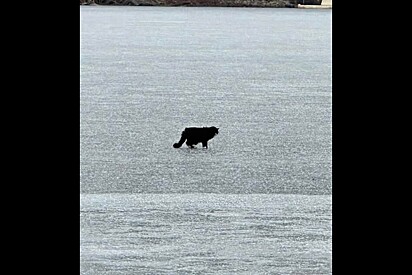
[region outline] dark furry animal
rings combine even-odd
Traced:
[[[184,130],[178,143],[174,143],[173,146],[175,148],[180,148],[185,141],[186,139],[186,145],[191,148],[194,148],[194,144],[195,145],[201,142],[203,147],[208,148],[207,143],[208,141],[218,134],[218,129],[220,129],[213,126],[211,127],[205,127],[201,128],[195,127],[189,127]]]

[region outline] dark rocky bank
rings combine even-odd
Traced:
[[[320,5],[323,0],[80,0],[80,5],[116,5],[143,6],[205,6],[228,7],[262,7],[285,8],[294,8],[298,6],[298,4],[315,5]]]

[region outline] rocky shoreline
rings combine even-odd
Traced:
[[[296,8],[300,5],[321,5],[322,0],[254,0],[80,0],[80,5],[113,5],[126,6],[124,5],[133,6],[204,6],[227,7],[262,7],[285,8]]]

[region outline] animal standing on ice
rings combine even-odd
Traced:
[[[173,144],[174,149],[175,148],[180,148],[185,141],[186,141],[186,145],[190,148],[194,148],[194,145],[201,143],[204,148],[208,148],[208,141],[215,137],[218,133],[219,128],[213,126],[211,127],[189,127],[185,128],[183,132],[179,141],[179,142]]]

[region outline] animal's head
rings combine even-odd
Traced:
[[[220,132],[218,132],[219,128],[213,126],[209,128],[213,131],[214,135],[216,135]]]

